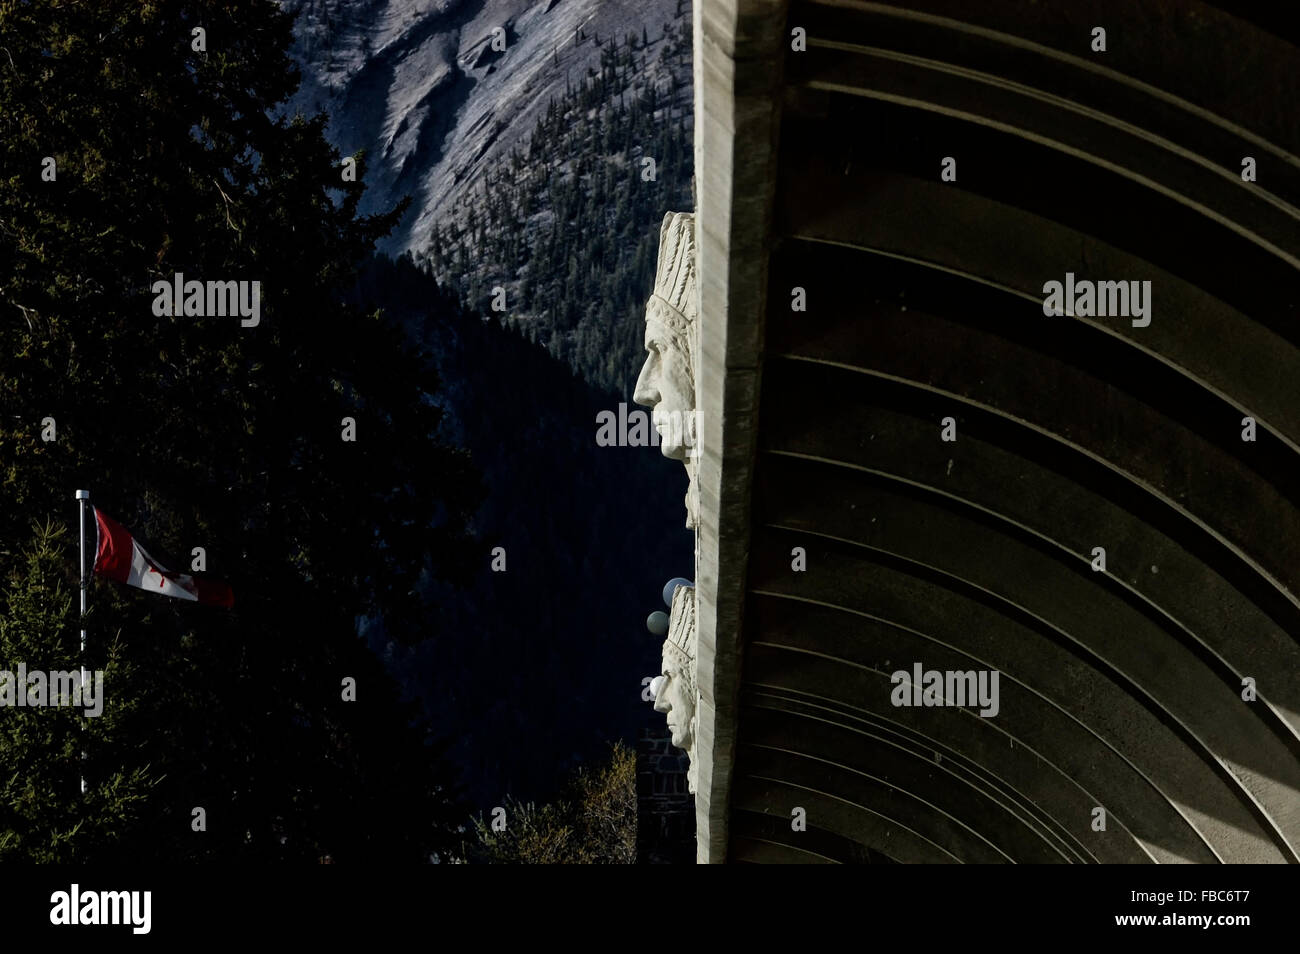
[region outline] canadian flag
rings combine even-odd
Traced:
[[[96,522],[97,544],[93,572],[111,580],[175,598],[228,607],[233,606],[233,592],[225,582],[200,579],[167,570],[149,555],[125,528],[96,508],[92,507]]]

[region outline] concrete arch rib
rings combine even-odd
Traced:
[[[1061,277],[1065,265],[1085,254],[1093,273],[1147,279],[1162,290],[1161,308],[1180,317],[1176,329],[1154,318],[1147,328],[1086,317],[1068,318],[1157,360],[1261,423],[1300,455],[1300,402],[1295,401],[1295,386],[1274,388],[1272,383],[1289,381],[1300,359],[1300,348],[1187,282],[1069,228],[993,201],[926,182],[892,175],[875,176],[869,207],[849,208],[840,201],[831,206],[808,185],[831,174],[812,157],[805,157],[801,166],[785,169],[787,202],[799,207],[798,222],[790,222],[790,240],[888,257],[968,280],[1035,304],[1041,311],[1043,275]],[[947,227],[922,242],[902,230],[922,221],[944,221]],[[1003,228],[994,234],[982,229],[981,222],[994,215],[1002,216]],[[1199,346],[1202,341],[1220,341],[1220,349],[1210,354]],[[1215,330],[1227,327],[1237,329],[1232,340],[1224,340]],[[1031,245],[1025,237],[1038,236]]]
[[[742,741],[741,748],[746,750],[748,768],[738,769],[738,777],[786,791],[800,799],[813,802],[809,816],[827,819],[819,822],[822,827],[843,837],[852,837],[860,828],[864,816],[873,816],[888,824],[899,828],[954,860],[971,860],[983,863],[1010,863],[1014,860],[959,820],[951,817],[911,793],[903,793],[909,801],[889,806],[885,792],[890,789],[899,790],[850,767],[830,765],[797,752],[779,753],[757,750]],[[815,784],[818,771],[845,772],[849,778],[848,786],[824,789]],[[783,812],[763,812],[789,818],[789,809],[782,806]],[[778,761],[782,757],[789,758],[788,762]],[[754,767],[755,758],[759,760],[759,767]],[[799,805],[788,800],[787,805]],[[928,833],[920,829],[929,826]]]
[[[1239,546],[1227,539],[1204,520],[1139,477],[1118,467],[1114,462],[1054,433],[1050,429],[1010,414],[999,408],[966,396],[894,375],[839,362],[791,356],[789,360],[800,361],[841,369],[868,376],[875,377],[942,396],[952,401],[1004,419],[1031,430],[1063,445],[1112,471],[1199,528],[1270,584],[1285,599],[1300,610],[1300,598]]]
[[[1223,169],[1215,167],[1213,173],[1202,167],[1209,163],[1184,153],[1171,143],[1154,142],[1149,134],[1139,137],[1152,155],[1146,156],[1142,172],[1126,157],[1109,158],[1060,138],[1058,134],[1048,135],[1030,128],[1028,116],[1015,123],[966,108],[958,108],[935,100],[856,84],[853,69],[841,67],[835,74],[819,73],[802,80],[807,89],[876,100],[923,111],[990,129],[1059,152],[1132,181],[1161,196],[1197,212],[1207,220],[1240,236],[1295,269],[1300,267],[1300,256],[1290,247],[1288,231],[1294,231],[1296,208],[1276,197],[1259,197],[1259,202],[1270,205],[1277,221],[1261,224],[1265,233],[1242,223],[1262,217],[1242,209],[1237,215],[1224,214],[1220,207],[1201,200],[1205,189],[1222,188]],[[1174,170],[1159,167],[1155,152],[1171,148],[1179,158],[1199,168],[1185,176],[1176,188],[1165,183]],[[1120,127],[1120,121],[1077,107],[1078,115],[1099,126]],[[988,83],[991,89],[1018,97],[1030,95],[1018,84]],[[825,42],[821,47],[830,51],[865,52],[871,48]],[[1067,109],[1065,104],[1037,93],[1033,101],[1052,109]],[[1006,117],[1012,111],[1005,105],[990,104],[990,111]],[[974,82],[972,76],[953,73],[953,79]],[[1236,199],[1250,203],[1254,197],[1230,196],[1220,201]],[[927,64],[924,68],[942,73],[940,66]],[[963,84],[958,90],[967,96],[973,92]],[[889,78],[903,81],[896,68]],[[1041,118],[1035,125],[1040,127],[1052,125]]]
[[[788,451],[768,450],[769,455],[857,472],[898,484],[976,512],[1006,526],[1009,534],[1031,537],[1056,550],[1062,559],[1078,561],[1088,565],[1089,559],[1083,549],[1072,548],[1050,534],[989,506],[949,492],[937,486],[908,478],[886,470],[866,467],[851,462]],[[1195,653],[1212,664],[1235,685],[1240,684],[1246,672],[1223,655],[1224,645],[1212,645],[1194,630],[1190,623],[1175,617],[1172,610],[1160,605],[1119,573],[1106,578],[1130,594],[1178,632],[1180,640],[1194,648]],[[1260,719],[1295,750],[1300,747],[1300,727],[1293,712],[1282,710],[1261,694],[1257,697],[1268,714]],[[1250,667],[1252,672],[1300,668],[1295,658],[1272,657],[1260,667]],[[1295,701],[1288,696],[1288,700],[1294,707]]]
[[[1086,844],[1002,775],[962,755],[947,744],[918,732],[907,732],[902,725],[860,709],[849,711],[847,706],[832,699],[809,700],[796,693],[764,692],[765,686],[753,684],[743,700],[747,718],[752,718],[749,742],[777,749],[810,741],[818,756],[848,766],[864,745],[878,752],[883,748],[918,760],[942,774],[941,790],[950,783],[994,804],[1045,845],[1053,860],[1076,862],[1098,860]],[[1138,851],[1124,853],[1106,850],[1102,853],[1112,861],[1154,860],[1150,852]],[[1018,859],[1036,853],[1006,845]],[[1086,790],[1074,783],[1084,801],[1088,798]],[[1003,826],[984,826],[983,830],[1002,830]],[[968,823],[975,828],[978,821],[971,815]],[[777,650],[789,648],[772,644],[763,644]]]
[[[916,9],[868,0],[807,0],[801,5],[811,8],[840,9],[902,22],[921,24],[958,37],[982,40],[1009,51],[1023,51],[1069,70],[1092,74],[1127,89],[1136,96],[1149,97],[1223,131],[1230,136],[1264,150],[1300,171],[1300,157],[1249,129],[1167,90],[1090,59],[1004,31]]]
[[[1104,735],[1028,681],[1010,675],[1009,679],[1036,707],[1034,717],[1018,724],[1038,731],[1038,740],[978,717],[962,719],[945,708],[908,711],[908,723],[881,703],[890,696],[889,674],[862,664],[852,664],[859,674],[853,684],[866,680],[876,688],[855,693],[852,700],[829,696],[825,688],[794,667],[798,655],[808,658],[813,654],[782,635],[766,635],[751,654],[751,668],[762,667],[753,677],[753,684],[767,690],[796,691],[805,699],[819,700],[856,714],[867,713],[927,739],[937,750],[944,747],[936,741],[946,737],[963,738],[969,746],[978,740],[978,732],[996,733],[1019,758],[1028,753],[1091,796],[1093,805],[1127,804],[1130,814],[1144,818],[1144,834],[1129,828],[1146,853],[1164,860],[1226,860],[1205,830],[1209,812],[1233,818],[1233,826],[1253,828],[1257,832],[1242,851],[1255,851],[1268,834],[1235,806],[1226,779],[1208,782],[1226,795],[1194,807],[1195,798],[1206,799],[1205,782],[1199,793],[1181,775],[1178,767],[1184,750],[1169,736],[1158,755],[1151,750],[1153,741],[1140,732],[1118,737],[1113,726]],[[835,625],[811,610],[818,609],[880,624],[887,632],[876,639],[891,646],[890,659],[899,659],[900,643],[917,642],[927,658],[951,658],[954,668],[964,659],[995,669],[1006,663],[985,658],[955,644],[952,639],[929,633],[906,621],[795,594],[760,589],[755,596],[789,602],[821,627],[822,634],[834,633]],[[1094,794],[1078,777],[1086,764],[1093,772],[1108,761],[1114,763],[1106,769],[1108,792]],[[1171,781],[1166,784],[1152,777],[1151,771],[1133,760],[1136,755]],[[1165,815],[1178,818],[1183,834],[1168,831]],[[777,639],[781,656],[772,658],[763,645]],[[1005,746],[990,744],[981,748],[1001,754]],[[1169,785],[1183,786],[1176,797]],[[858,628],[853,637],[860,641],[863,632]]]
[[[967,81],[1033,99],[1044,104],[1104,125],[1115,131],[1135,138],[1196,166],[1213,177],[1232,186],[1231,196],[1267,204],[1287,218],[1300,220],[1300,209],[1284,198],[1265,189],[1252,188],[1247,191],[1238,170],[1227,168],[1199,151],[1185,147],[1173,140],[1104,110],[1093,108],[1058,94],[990,72],[928,57],[918,56],[886,48],[819,37],[814,34],[808,39],[810,47],[881,59],[902,66],[911,66],[941,74],[954,80]],[[822,67],[791,77],[793,83],[831,90],[861,89],[883,94],[887,91],[848,82],[848,76],[838,81],[831,78],[837,71]],[[1191,198],[1191,190],[1183,191],[1170,187],[1171,198],[1199,211],[1205,208],[1204,204]],[[1090,162],[1089,154],[1082,149],[1071,153]],[[1261,248],[1269,248],[1270,243],[1257,236]],[[1016,127],[996,127],[1017,135]],[[1145,178],[1133,170],[1135,182]],[[1153,169],[1152,177],[1162,173]]]
[[[1288,752],[1279,761],[1271,760],[1268,738],[1224,731],[1200,708],[1169,694],[1170,676],[1139,653],[1110,659],[1090,643],[1107,634],[1095,628],[1086,639],[1063,627],[1059,622],[978,581],[968,580],[951,568],[935,566],[911,556],[821,531],[804,528],[768,527],[768,532],[777,531],[780,541],[755,539],[758,558],[786,563],[790,542],[815,540],[862,555],[859,562],[878,563],[883,559],[897,564],[907,575],[926,577],[969,602],[972,597],[996,614],[991,619],[1007,617],[1066,647],[1115,684],[1182,736],[1189,748],[1227,784],[1269,838],[1288,859],[1295,859],[1295,850],[1284,833],[1295,824],[1296,789],[1289,778],[1298,770]],[[841,553],[820,575],[841,586],[848,557]],[[1234,753],[1230,762],[1221,748],[1207,740],[1207,734]],[[1221,706],[1213,710],[1226,719],[1234,714]],[[1112,638],[1105,653],[1118,653],[1118,644]],[[854,567],[861,577],[865,568]],[[766,575],[772,567],[761,565]]]

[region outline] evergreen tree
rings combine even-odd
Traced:
[[[67,529],[57,524],[37,525],[15,561],[0,593],[0,684],[0,697],[15,694],[0,711],[0,861],[45,862],[74,860],[86,861],[112,854],[137,823],[148,794],[159,779],[139,741],[149,733],[139,716],[139,682],[115,639],[88,669],[100,668],[103,678],[89,718],[85,708],[52,706],[53,673],[80,673],[78,621],[72,610],[78,580],[68,577]],[[42,707],[16,707],[18,693],[26,693],[26,684],[18,686],[19,665],[41,674]],[[83,797],[79,780],[82,774],[94,780]]]
[[[693,207],[690,185],[692,159],[689,98],[691,59],[689,24],[675,34],[668,26],[659,59],[665,66],[666,99],[656,75],[647,75],[636,66],[637,34],[629,32],[623,46],[614,35],[600,51],[600,67],[559,98],[550,99],[526,146],[527,166],[509,180],[494,183],[483,213],[444,223],[430,237],[430,256],[436,276],[458,292],[470,309],[483,307],[475,292],[484,284],[503,284],[512,291],[511,321],[531,339],[540,340],[552,355],[571,355],[575,372],[607,392],[626,395],[644,358],[640,334],[645,296],[652,284],[659,228],[665,211]],[[506,210],[541,210],[549,221],[521,225]],[[656,158],[656,182],[641,183],[639,159],[644,156]],[[618,238],[607,253],[603,241]],[[642,48],[649,35],[642,29]]]
[[[159,773],[133,844],[151,844],[162,857],[424,859],[450,836],[448,782],[432,746],[356,631],[364,618],[378,638],[410,642],[435,634],[439,617],[426,598],[431,579],[463,579],[478,559],[465,527],[482,494],[467,456],[441,442],[433,365],[392,318],[348,296],[358,266],[404,210],[360,218],[364,157],[355,183],[341,178],[341,158],[322,136],[324,118],[287,117],[279,111],[299,79],[288,56],[291,22],[274,2],[195,0],[163,4],[107,0],[91,5],[0,2],[0,175],[0,336],[0,572],[11,573],[30,519],[71,520],[73,488],[91,487],[95,502],[133,530],[165,564],[187,570],[174,556],[204,546],[209,569],[231,581],[238,601],[230,613],[96,584],[94,638],[121,629],[121,652],[140,680],[121,696],[138,697],[154,728],[132,741]],[[151,284],[178,274],[201,280],[261,282],[259,326],[244,328],[237,317],[155,316]],[[34,792],[52,801],[31,817],[56,817],[61,794]],[[192,807],[207,809],[208,831],[191,830]],[[357,702],[340,698],[344,678],[357,680]],[[340,440],[345,416],[356,420],[356,442]],[[29,626],[30,600],[5,625]],[[97,800],[115,776],[106,770],[95,778]],[[55,418],[57,439],[43,440],[45,418]],[[47,155],[54,159],[54,181],[41,178]],[[206,53],[193,49],[199,27],[206,31]],[[126,771],[140,752],[119,750]],[[9,838],[27,839],[18,819]]]

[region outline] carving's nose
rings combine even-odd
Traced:
[[[669,682],[669,678],[665,676],[661,676],[656,678],[652,685],[656,690],[655,694],[654,709],[658,713],[667,714],[672,709],[671,704],[667,702],[666,691]]]
[[[633,398],[636,404],[647,407],[653,407],[660,402],[661,396],[654,384],[655,376],[655,354],[647,354],[647,358],[638,377],[634,391]]]

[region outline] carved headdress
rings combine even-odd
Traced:
[[[688,476],[688,487],[685,501],[688,529],[698,526],[695,449],[699,439],[696,430],[696,360],[697,322],[699,311],[693,213],[668,212],[662,222],[654,288],[647,302],[646,321],[656,323],[664,330],[668,347],[680,358],[671,364],[673,377],[658,386],[671,385],[671,392],[679,398],[664,409],[671,414],[671,425],[680,428],[681,454]],[[679,457],[678,449],[668,456]]]
[[[685,743],[685,749],[688,759],[687,783],[689,792],[693,794],[697,791],[699,765],[694,753],[698,742],[699,699],[697,685],[696,656],[697,639],[696,634],[696,591],[694,586],[678,586],[673,594],[669,628],[663,647],[663,654],[676,664],[677,677],[684,681],[690,699],[688,733]]]
[[[664,643],[664,652],[674,658],[679,665],[680,673],[693,692],[696,687],[695,674],[696,638],[696,604],[694,587],[680,586],[674,591],[671,609],[669,630]]]
[[[655,317],[666,326],[676,348],[688,358],[692,389],[695,381],[695,324],[698,313],[694,217],[692,213],[668,212],[662,221],[654,289],[647,304],[647,318]]]

